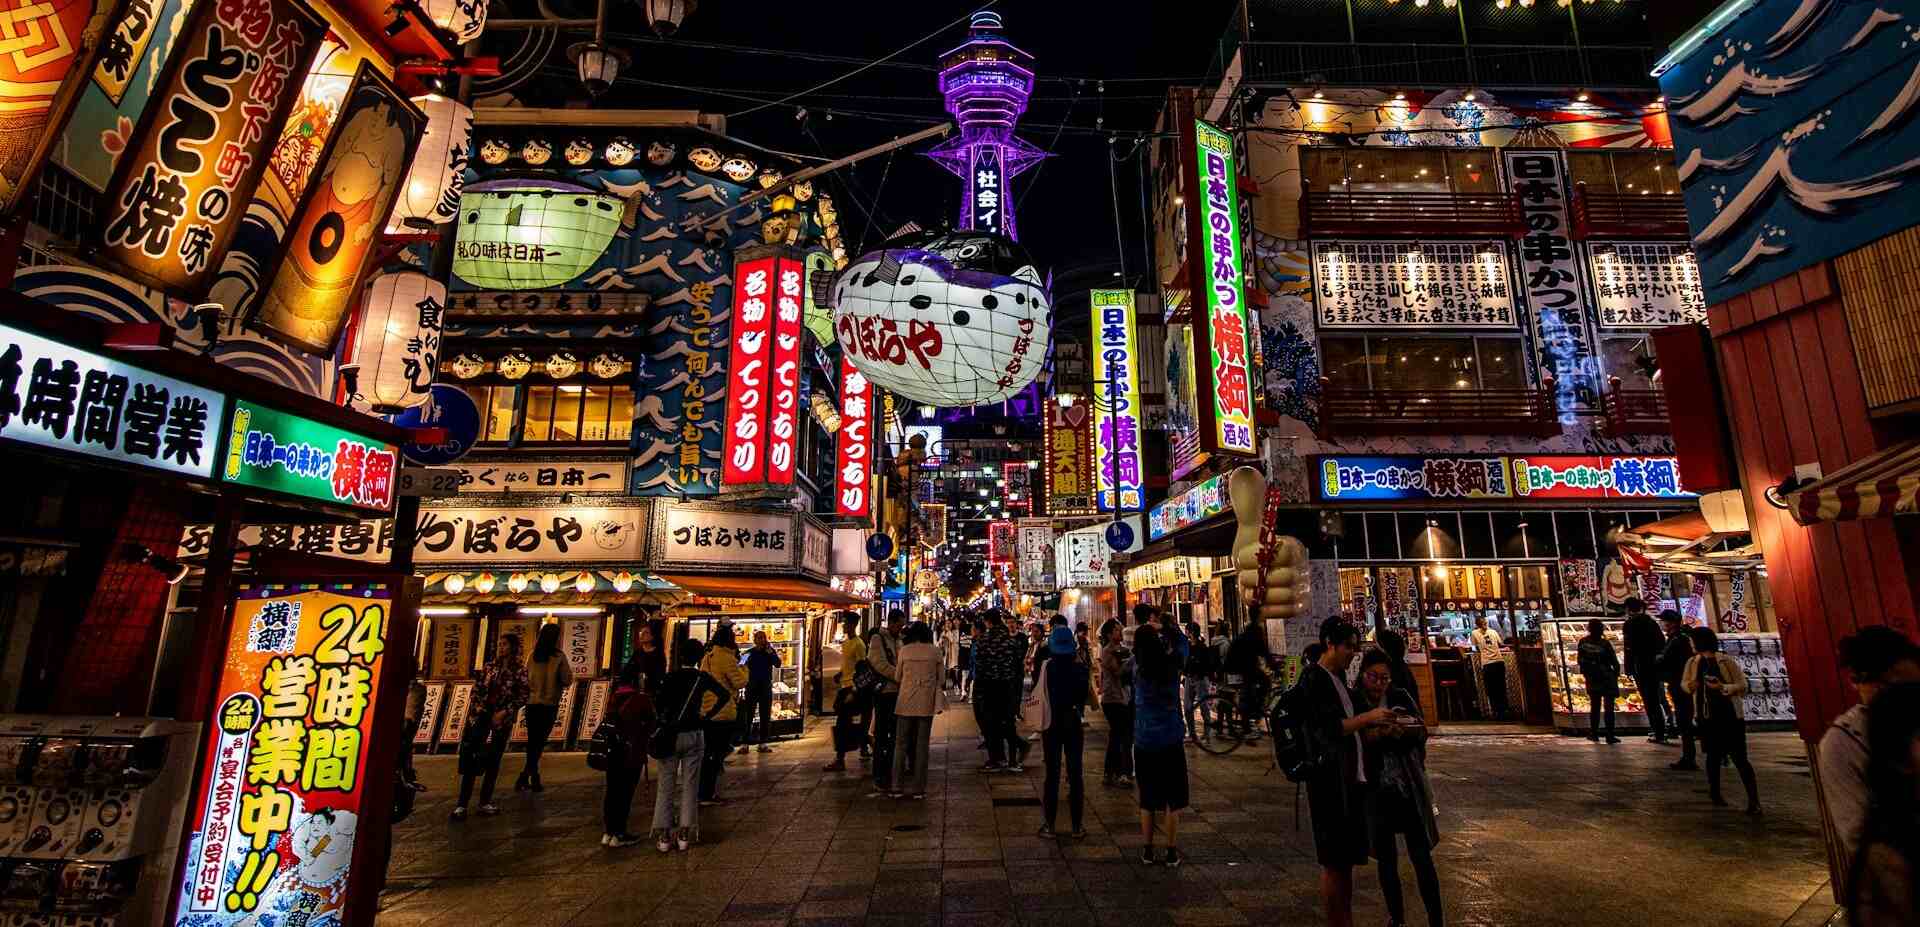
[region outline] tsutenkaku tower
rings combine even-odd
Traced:
[[[997,13],[983,11],[973,14],[968,41],[940,57],[939,87],[947,109],[959,126],[959,134],[929,151],[928,155],[964,181],[959,228],[993,232],[1018,239],[1011,180],[1048,155],[1012,133],[1035,87],[1031,55],[1012,45],[1001,35],[1002,23]]]

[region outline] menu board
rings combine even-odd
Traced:
[[[1389,327],[1514,328],[1518,320],[1504,243],[1497,241],[1439,241],[1419,242],[1363,240],[1314,241],[1314,300],[1319,326],[1370,328]]]

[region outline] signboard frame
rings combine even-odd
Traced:
[[[1235,457],[1254,457],[1259,452],[1254,412],[1252,335],[1246,298],[1243,231],[1239,214],[1238,161],[1231,135],[1201,118],[1182,119],[1182,145],[1187,195],[1193,200],[1188,209],[1188,262],[1197,419],[1203,457],[1217,454]],[[1219,159],[1224,178],[1213,176],[1218,192],[1205,184],[1209,154]],[[1223,399],[1223,390],[1237,389],[1240,395],[1237,409]],[[1217,372],[1223,368],[1228,375],[1224,384]],[[1219,261],[1207,259],[1219,249]]]

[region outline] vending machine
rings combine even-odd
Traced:
[[[0,927],[151,927],[165,922],[189,785],[193,776],[199,725],[161,719],[0,714]]]

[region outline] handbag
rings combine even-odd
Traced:
[[[1021,718],[1024,725],[1032,731],[1045,731],[1051,727],[1051,708],[1048,687],[1048,665],[1043,663],[1033,690],[1024,699],[1021,706]]]
[[[664,761],[674,756],[677,751],[677,739],[680,733],[678,725],[685,721],[687,713],[700,690],[697,681],[690,689],[688,698],[681,711],[674,716],[674,723],[660,723],[649,737],[647,754],[654,759]]]
[[[485,764],[484,757],[490,733],[490,725],[484,717],[470,717],[464,725],[458,747],[458,772],[463,775],[477,775],[483,773]]]

